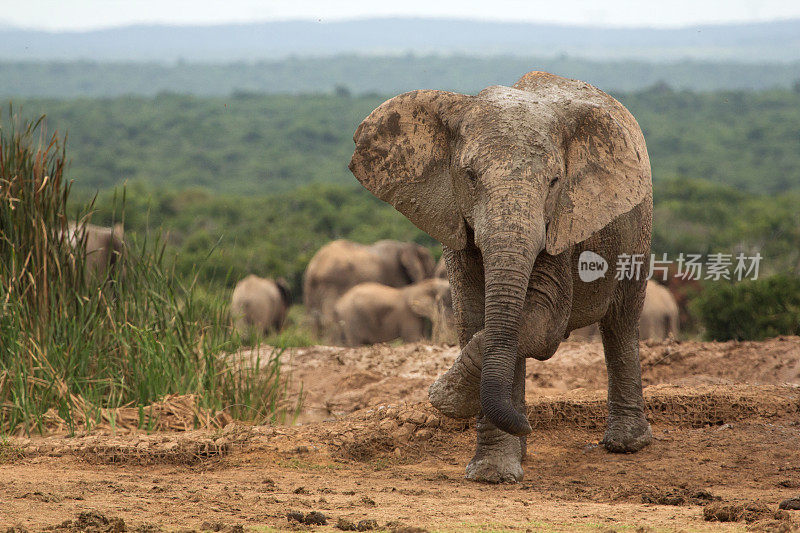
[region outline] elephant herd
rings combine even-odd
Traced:
[[[346,240],[335,240],[322,247],[311,259],[303,277],[303,302],[308,322],[316,339],[336,345],[357,346],[394,341],[412,342],[430,340],[438,344],[458,345],[448,272],[443,257],[437,264],[428,249],[415,243],[382,240],[368,246]],[[250,275],[237,284],[231,297],[231,312],[236,329],[243,334],[251,332],[266,334],[281,331],[293,299],[284,279],[273,280]],[[678,307],[669,289],[651,280],[647,286],[644,306],[639,322],[641,339],[661,339],[678,335]],[[574,331],[569,339],[579,341],[600,340],[599,327],[595,324]]]
[[[452,330],[453,326],[438,322],[452,317],[452,311],[436,312],[442,301],[449,301],[449,284],[442,268],[437,269],[440,277],[434,277],[437,267],[431,252],[418,244],[387,240],[365,245],[345,240],[336,240],[322,247],[309,262],[303,278],[303,301],[309,323],[315,337],[325,342],[350,346],[366,345],[398,339],[408,342],[430,339],[433,330],[442,331]],[[259,334],[280,331],[292,300],[284,283],[250,275],[236,285],[231,302],[231,309],[237,329],[242,333],[255,329]]]
[[[322,247],[309,262],[303,281],[303,302],[313,334],[319,340],[345,346],[358,346],[398,340],[405,342],[431,340],[435,343],[453,345],[458,343],[447,269],[443,258],[436,262],[428,249],[415,243],[382,240],[368,246],[345,240],[335,240]],[[292,295],[285,279],[274,280],[248,275],[235,286],[231,299],[231,313],[235,327],[240,333],[255,332],[265,334],[281,331],[292,303]],[[641,339],[661,339],[678,335],[678,304],[668,288],[651,280],[647,285],[645,300],[639,323]],[[106,279],[115,268],[124,250],[122,226],[108,227],[86,224],[83,230],[86,242],[86,278]],[[570,340],[587,341],[600,340],[599,327],[595,324],[573,331]],[[67,236],[70,242],[80,238],[80,230],[72,223]]]

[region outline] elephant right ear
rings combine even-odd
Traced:
[[[449,124],[456,122],[470,100],[469,96],[441,91],[421,90],[402,94],[387,101],[372,112],[359,126],[354,135],[355,149],[349,168],[362,185],[380,199],[392,205],[418,227],[453,250],[463,249],[466,244],[465,222],[456,205],[450,172],[453,131]]]

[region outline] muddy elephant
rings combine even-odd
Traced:
[[[249,275],[237,283],[232,294],[231,303],[231,314],[236,330],[242,335],[253,333],[264,335],[280,331],[285,321],[291,302],[291,295],[287,282],[282,279],[275,280],[263,278],[253,275]]]
[[[357,127],[350,169],[361,184],[442,243],[448,269],[461,351],[453,366],[429,388],[429,401],[447,416],[463,418],[477,415],[477,449],[465,472],[468,479],[492,482],[521,481],[527,436],[532,430],[525,413],[525,358],[549,359],[571,330],[600,321],[608,373],[608,421],[602,444],[611,452],[634,452],[651,443],[652,433],[644,412],[637,325],[645,294],[645,276],[632,267],[615,276],[615,266],[632,258],[641,258],[645,275],[648,268],[652,219],[652,185],[649,160],[642,132],[632,115],[615,99],[587,83],[542,72],[530,72],[512,87],[492,86],[473,96],[433,90],[418,90],[397,96],[380,105]],[[585,252],[584,262],[597,270],[603,261],[608,271],[598,277],[583,275],[578,261]]]
[[[336,302],[345,292],[359,283],[374,282],[393,287],[402,287],[431,277],[435,266],[433,258],[428,249],[415,243],[390,240],[380,240],[371,245],[364,245],[345,240],[336,240],[322,247],[312,258],[304,274],[303,285],[303,294],[304,302],[315,336],[329,338],[334,328],[333,309]]]
[[[123,237],[124,232],[122,224],[117,224],[112,227],[107,227],[90,224],[77,224],[71,221],[67,227],[67,242],[73,247],[83,246],[85,242],[85,253],[84,274],[86,281],[95,280],[104,281],[114,276],[116,272],[121,271],[125,249]]]
[[[647,282],[647,288],[642,311],[639,320],[639,336],[641,340],[663,340],[670,336],[677,337],[679,330],[679,312],[678,305],[670,290],[657,282],[651,280]],[[600,339],[600,331],[598,326],[596,324],[573,331],[569,340],[591,341]]]
[[[450,284],[445,280],[433,278],[399,288],[372,282],[362,283],[350,288],[334,305],[334,317],[339,329],[341,342],[348,346],[356,346],[372,344],[400,339],[404,342],[416,342],[430,337],[436,295]]]

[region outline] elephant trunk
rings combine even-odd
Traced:
[[[512,402],[512,390],[518,354],[519,330],[522,311],[534,262],[544,246],[545,231],[543,222],[538,223],[529,216],[515,215],[505,212],[492,225],[500,228],[483,232],[486,238],[480,245],[483,254],[485,278],[485,305],[484,352],[480,388],[481,407],[485,416],[499,429],[515,435],[526,435],[532,431],[526,415],[517,411]]]

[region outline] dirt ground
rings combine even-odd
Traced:
[[[462,475],[475,445],[473,423],[442,418],[426,401],[427,386],[455,359],[457,349],[419,344],[352,349],[329,347],[296,348],[284,354],[290,394],[305,396],[299,425],[254,427],[231,424],[220,430],[145,434],[141,432],[17,438],[0,445],[0,531],[221,531],[318,530],[461,531],[800,531],[800,510],[779,510],[800,495],[800,337],[784,337],[763,342],[725,343],[673,342],[641,344],[646,403],[656,439],[652,446],[631,455],[609,455],[599,446],[605,419],[605,374],[601,345],[566,342],[550,362],[528,361],[528,414],[535,431],[529,439],[523,484],[494,486],[467,482]]]

